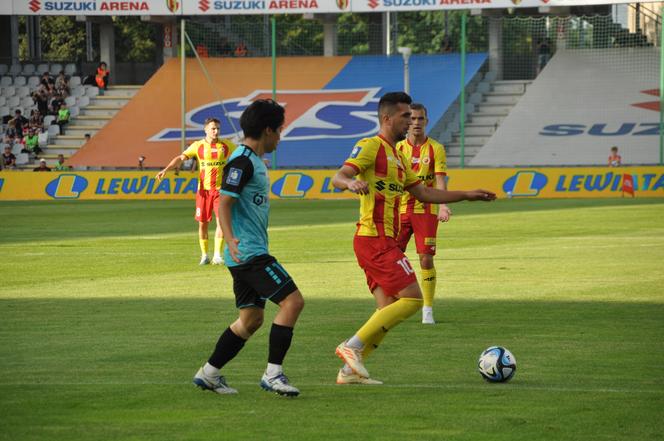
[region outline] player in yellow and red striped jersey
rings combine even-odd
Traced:
[[[410,195],[402,199],[400,211],[401,215],[401,228],[397,241],[404,252],[412,235],[415,235],[416,251],[419,257],[424,305],[422,311],[422,324],[434,324],[433,311],[433,302],[436,286],[436,271],[433,258],[436,252],[436,239],[438,222],[448,222],[452,211],[444,204],[437,205],[418,201],[414,196]],[[428,137],[425,130],[428,122],[427,111],[423,104],[414,103],[410,105],[411,113],[411,123],[407,138],[397,144],[397,148],[402,152],[408,161],[409,165],[425,186],[446,190],[446,157],[444,147],[437,141]]]
[[[213,264],[222,264],[221,250],[223,242],[222,230],[219,221],[218,207],[219,201],[219,190],[221,186],[223,168],[229,156],[236,148],[234,143],[226,139],[219,139],[220,121],[215,118],[209,118],[204,121],[205,138],[194,142],[181,154],[173,158],[169,164],[155,176],[157,180],[162,180],[168,170],[178,167],[184,160],[196,158],[199,165],[199,180],[196,201],[195,219],[199,222],[199,243],[202,255],[200,265],[210,264],[210,259],[208,255],[208,226],[214,212],[217,224],[214,245]]]
[[[457,202],[463,200],[482,200],[489,201],[495,199],[495,194],[486,190],[464,191],[439,190],[422,184],[407,163],[405,156],[395,148],[397,143],[405,138],[411,121],[410,96],[402,92],[393,92],[385,95],[379,100],[378,113],[380,127],[378,136],[361,140],[355,146],[350,156],[333,178],[333,185],[340,190],[349,190],[360,195],[360,218],[354,240],[354,250],[360,267],[364,270],[369,288],[375,298],[378,309],[352,337],[338,345],[335,352],[345,363],[337,375],[337,384],[381,384],[376,380],[371,379],[362,360],[377,347],[389,330],[422,308],[422,294],[411,265],[396,241],[400,226],[399,213],[400,202],[406,190],[422,202],[433,203]]]

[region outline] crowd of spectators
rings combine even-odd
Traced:
[[[49,128],[44,125],[44,118],[49,115],[53,116],[51,124],[57,124],[60,128],[60,133],[63,134],[70,115],[65,100],[70,94],[69,81],[63,70],[55,78],[48,72],[43,73],[39,83],[30,95],[36,107],[30,110],[30,115],[24,115],[20,109],[15,110],[14,114],[4,118],[5,128],[2,138],[4,148],[2,168],[16,168],[16,158],[11,151],[17,151],[16,146],[20,148],[20,153],[27,153],[33,158],[42,153],[40,146],[40,134],[47,132]],[[12,154],[13,159],[6,153]]]

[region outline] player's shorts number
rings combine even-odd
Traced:
[[[407,275],[415,273],[414,272],[414,270],[411,265],[407,257],[405,257],[396,262],[406,273]]]

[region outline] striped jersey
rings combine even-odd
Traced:
[[[360,140],[353,149],[350,156],[343,164],[358,171],[358,179],[367,182],[370,192],[366,195],[360,195],[360,218],[356,235],[361,236],[379,236],[397,238],[400,226],[400,217],[399,213],[400,201],[405,190],[418,184],[419,180],[411,168],[406,166],[406,159],[399,151],[382,137],[378,135],[373,137]]]
[[[446,155],[443,145],[428,137],[422,145],[412,145],[408,139],[402,141],[397,144],[397,149],[404,154],[410,167],[420,180],[428,187],[434,187],[436,180],[436,175],[446,175]],[[400,210],[401,214],[436,214],[437,204],[425,203],[419,201],[413,196],[409,194],[403,198]]]
[[[188,158],[197,158],[199,165],[199,177],[198,190],[202,190],[220,189],[222,180],[222,171],[230,154],[234,151],[236,147],[234,143],[227,139],[218,139],[210,145],[203,139],[191,144],[183,153]]]

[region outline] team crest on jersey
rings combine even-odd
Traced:
[[[226,183],[232,186],[238,186],[240,182],[242,175],[243,171],[240,169],[232,167],[230,167],[227,178],[226,179]]]
[[[276,91],[277,99],[286,109],[286,123],[281,135],[281,141],[296,141],[337,138],[341,139],[346,138],[355,139],[374,135],[378,130],[377,111],[380,87],[357,89],[284,90]],[[185,132],[186,139],[199,139],[205,137],[204,122],[207,118],[214,117],[222,121],[219,136],[223,138],[239,138],[241,134],[239,119],[244,109],[256,100],[272,98],[272,90],[256,90],[246,96],[208,103],[189,111],[186,116],[187,128]],[[176,141],[181,139],[181,128],[164,128],[147,141]]]
[[[427,156],[426,156],[421,159],[423,160],[421,160],[424,165],[428,165],[430,162],[430,158]]]
[[[362,148],[359,146],[355,146],[351,152],[350,157],[353,158],[357,158],[357,157],[361,151]]]

